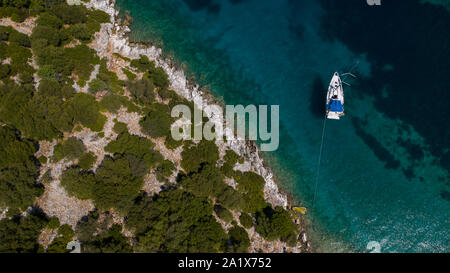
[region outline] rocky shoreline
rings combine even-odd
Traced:
[[[89,46],[96,50],[99,57],[108,59],[108,68],[116,72],[120,78],[125,76],[120,69],[114,68],[115,63],[117,61],[114,55],[116,53],[126,58],[135,59],[143,55],[147,56],[150,60],[154,61],[156,65],[163,68],[169,77],[171,89],[181,96],[194,103],[203,110],[208,105],[217,104],[213,96],[200,90],[198,85],[190,84],[185,74],[184,70],[174,65],[172,60],[164,58],[161,49],[156,47],[138,43],[130,43],[128,35],[131,31],[127,24],[123,24],[118,17],[120,12],[116,9],[116,0],[93,0],[84,3],[87,7],[101,10],[109,14],[111,18],[111,23],[102,24],[100,31],[95,34],[95,39]],[[222,156],[227,149],[231,149],[244,158],[244,163],[235,166],[235,168],[244,171],[252,171],[262,176],[265,181],[264,196],[266,200],[274,206],[281,206],[286,209],[289,209],[289,199],[287,194],[283,193],[275,182],[273,172],[264,164],[265,163],[255,142],[236,139],[224,141],[216,141]],[[292,252],[298,252],[308,250],[310,251],[310,244],[307,238],[305,231],[304,223],[299,220],[295,220],[300,226],[301,233],[300,242],[302,245],[291,249]],[[205,111],[212,122],[221,122],[215,119],[211,112]],[[232,128],[225,128],[225,135],[233,134]],[[254,232],[255,236],[259,237],[258,233]],[[272,251],[277,251],[273,245]]]

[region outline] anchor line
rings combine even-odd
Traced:
[[[316,197],[317,193],[317,189],[318,187],[320,170],[322,154],[323,150],[324,143],[324,139],[326,126],[327,117],[325,116],[323,123],[322,133],[321,142],[318,160],[316,176],[315,182],[315,186],[313,199],[312,208],[314,208],[315,204]]]

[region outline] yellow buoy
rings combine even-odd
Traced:
[[[307,212],[307,208],[303,207],[296,207],[298,206],[294,207],[293,208],[294,211],[303,214],[301,215],[305,215]]]

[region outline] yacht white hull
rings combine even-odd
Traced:
[[[326,110],[327,118],[330,119],[339,120],[344,114],[344,92],[342,82],[337,71],[333,76],[328,89],[326,100]]]

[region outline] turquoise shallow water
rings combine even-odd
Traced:
[[[443,8],[412,1],[408,4],[385,0],[381,7],[370,7],[363,0],[339,1],[327,0],[317,1],[225,0],[221,1],[205,0],[118,0],[122,12],[129,11],[134,20],[131,26],[133,40],[151,42],[161,46],[166,54],[173,57],[191,73],[201,85],[208,86],[212,93],[229,104],[280,104],[281,139],[279,151],[263,155],[270,163],[283,187],[303,205],[310,207],[311,231],[316,247],[323,251],[367,251],[367,244],[372,241],[379,242],[382,252],[449,252],[449,208],[450,131],[445,125],[450,121],[449,86],[445,76],[450,70],[450,14]],[[346,104],[347,116],[339,122],[327,121],[325,141],[316,202],[313,209],[312,203],[323,118],[324,94],[331,76],[335,71],[345,72],[353,68],[358,77],[346,91]]]

